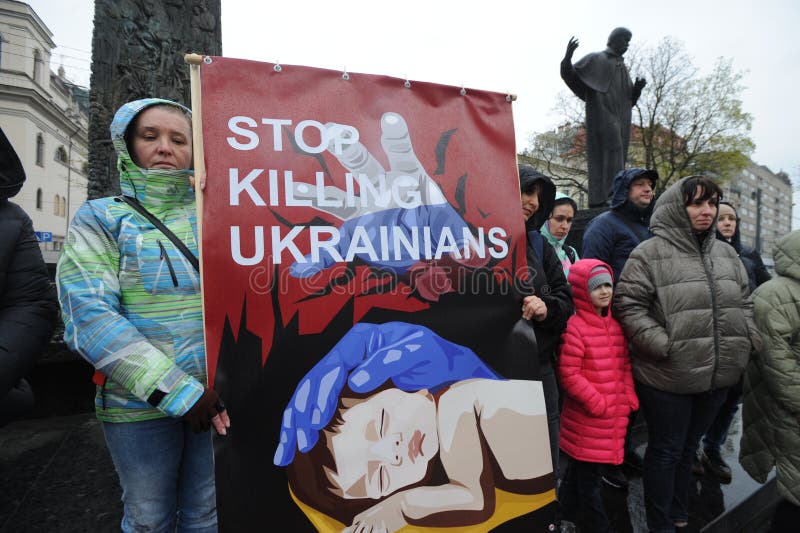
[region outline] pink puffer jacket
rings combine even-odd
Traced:
[[[559,447],[573,458],[587,462],[621,464],[624,456],[624,445],[629,413],[639,407],[634,389],[627,343],[620,325],[612,316],[610,310],[605,317],[598,315],[591,303],[587,287],[590,270],[598,266],[605,266],[611,272],[607,264],[596,259],[584,259],[575,263],[570,270],[569,277],[577,313],[569,318],[560,349],[558,372],[564,392]]]

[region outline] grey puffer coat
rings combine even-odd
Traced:
[[[694,233],[683,201],[681,186],[686,177],[668,188],[657,201],[651,220],[650,230],[654,236],[636,247],[624,266],[614,299],[614,312],[634,346],[632,362],[635,381],[663,391],[681,394],[698,393],[733,385],[738,381],[747,363],[751,350],[760,348],[761,340],[753,320],[747,272],[733,248],[718,240],[710,232],[701,242]]]
[[[743,432],[741,442],[740,463],[753,478],[763,483],[774,466],[777,467],[777,481],[779,492],[795,505],[800,505],[800,230],[796,230],[776,241],[774,248],[775,265],[778,276],[760,286],[753,294],[756,322],[761,330],[765,349],[755,354],[748,365],[744,381],[744,396],[742,412]]]

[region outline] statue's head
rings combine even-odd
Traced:
[[[632,32],[626,28],[622,27],[618,27],[611,31],[608,39],[607,46],[616,53],[620,55],[623,55],[627,49],[632,36]]]

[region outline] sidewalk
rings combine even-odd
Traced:
[[[74,384],[86,385],[91,375],[90,369],[60,367],[56,364],[52,369],[54,375],[38,374],[32,382],[38,400],[35,418],[11,423],[0,430],[0,533],[89,532],[119,532],[122,508],[116,474],[106,448],[100,424],[92,413],[91,390]],[[690,497],[690,531],[708,533],[759,533],[766,530],[776,498],[774,482],[761,486],[750,478],[739,466],[738,458],[741,418],[737,415],[722,451],[724,457],[733,470],[733,483],[724,486],[709,478],[693,479]],[[603,486],[603,495],[612,524],[621,533],[647,532],[641,476],[631,476],[629,491],[622,491]],[[639,422],[632,433],[639,452],[643,453],[646,446],[646,426]]]
[[[3,489],[0,493],[0,532],[16,533],[31,532],[118,532],[121,518],[120,491],[113,465],[106,449],[101,427],[93,412],[75,415],[20,421],[0,429],[0,477]]]

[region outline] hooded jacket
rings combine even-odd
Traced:
[[[57,284],[68,345],[108,378],[104,389],[98,388],[96,411],[99,419],[111,422],[125,422],[184,415],[202,394],[207,379],[199,275],[169,239],[146,219],[118,198],[109,197],[86,202],[75,214],[57,268]],[[192,170],[142,169],[134,164],[125,143],[124,134],[134,117],[146,108],[158,104],[179,105],[166,100],[147,99],[126,103],[117,111],[110,128],[112,140],[117,151],[122,193],[135,198],[170,229],[197,256],[195,196],[188,182]]]
[[[525,295],[534,294],[543,300],[548,310],[547,315],[543,321],[530,320],[537,338],[539,364],[551,364],[555,357],[555,352],[567,320],[574,310],[571,292],[563,272],[561,264],[553,248],[538,231],[551,212],[555,197],[555,187],[550,179],[526,165],[520,165],[520,189],[524,190],[532,183],[540,182],[539,206],[537,210],[526,222],[527,241],[526,254],[529,272],[529,285],[523,289]],[[527,378],[520,377],[520,379],[535,379],[535,377]],[[537,251],[541,249],[541,258]]]
[[[655,171],[644,169],[628,169],[619,172],[614,179],[610,209],[591,220],[587,226],[582,239],[581,254],[582,258],[595,258],[607,263],[613,268],[614,280],[618,281],[623,267],[634,248],[650,237],[649,224],[654,202],[642,210],[627,200],[631,183],[640,176],[652,178],[654,186],[658,176]]]
[[[36,360],[44,350],[50,340],[57,311],[55,292],[34,233],[32,221],[22,208],[8,200],[19,192],[26,178],[21,162],[9,141],[0,128],[0,426],[23,413],[25,409],[33,406],[33,399],[30,388],[21,381],[33,368]]]
[[[614,310],[634,348],[632,360],[634,380],[663,391],[682,394],[700,393],[733,385],[739,380],[751,352],[760,347],[761,341],[753,319],[747,274],[734,249],[709,235],[700,242],[694,233],[684,205],[681,185],[688,178],[684,178],[668,188],[656,203],[650,225],[653,237],[642,243],[633,251],[625,265],[614,296]]]
[[[725,238],[717,229],[716,234],[717,238],[733,246],[743,263],[747,271],[749,280],[750,290],[754,291],[756,287],[769,280],[771,276],[767,270],[759,253],[753,248],[743,246],[741,242],[740,227],[741,222],[735,208],[729,204],[728,205],[733,209],[736,216],[736,224],[733,236],[729,239]]]
[[[741,439],[740,462],[747,472],[757,481],[764,483],[773,467],[777,467],[777,483],[780,494],[797,506],[800,502],[800,391],[800,230],[796,230],[774,242],[775,269],[778,276],[758,287],[753,294],[755,320],[762,334],[764,349],[752,355],[744,378],[744,395],[742,411],[743,434]]]
[[[611,267],[599,260],[583,259],[572,265],[569,277],[575,304],[575,314],[569,318],[560,348],[558,373],[564,394],[559,445],[562,450],[575,459],[596,463],[622,464],[624,456],[624,445],[630,411],[638,410],[638,398],[635,394],[627,343],[620,324],[614,319],[610,309],[604,317],[598,314],[591,302],[588,287],[589,273],[597,266]]]
[[[550,233],[549,228],[550,217],[542,225],[540,229],[541,234],[554,249],[558,258],[561,262],[565,277],[568,277],[570,268],[573,263],[580,259],[578,254],[574,247],[565,244],[568,234],[559,239]],[[574,214],[577,214],[577,204],[567,195],[558,191],[555,195],[554,206],[551,210],[556,208],[555,204],[561,201],[566,205],[570,205],[573,209]]]

